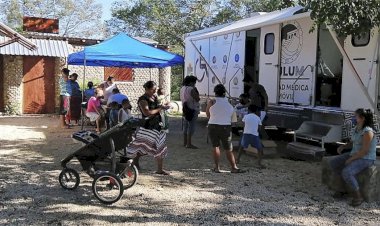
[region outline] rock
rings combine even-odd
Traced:
[[[380,167],[380,161],[376,161],[374,165],[366,169],[359,173],[356,177],[358,181],[362,195],[367,202],[380,201],[380,171],[379,173]],[[344,192],[350,192],[350,190],[343,180],[340,176],[334,174],[328,162],[335,157],[324,157],[322,161],[322,183],[326,185],[331,189],[335,191]]]

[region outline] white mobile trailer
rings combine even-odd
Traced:
[[[335,32],[326,26],[320,27],[311,32],[313,22],[310,16],[310,12],[306,12],[302,7],[298,6],[248,18],[229,24],[185,34],[185,76],[194,75],[198,78],[197,87],[203,100],[213,95],[213,87],[220,82],[225,85],[230,97],[236,98],[248,88],[243,85],[243,78],[248,76],[257,81],[265,87],[269,97],[268,125],[295,130],[301,138],[320,141],[322,145],[326,142],[337,142],[349,138],[351,132],[353,112],[358,108],[368,108],[377,113],[379,100],[379,86],[380,82],[378,62],[379,52],[379,35],[377,29],[359,37],[353,37],[349,36],[344,40],[336,36]]]

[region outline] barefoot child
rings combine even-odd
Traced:
[[[238,160],[239,160],[242,153],[242,149],[247,149],[250,145],[258,150],[258,167],[261,168],[265,168],[262,164],[263,148],[260,139],[259,134],[259,130],[262,125],[260,117],[260,112],[258,107],[254,105],[250,105],[248,108],[248,114],[244,116],[243,120],[244,124],[244,130],[238,157],[237,161]]]

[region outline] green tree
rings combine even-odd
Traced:
[[[348,35],[359,35],[375,27],[379,27],[380,23],[380,0],[368,0],[364,1],[356,0],[303,0],[299,2],[312,10],[311,15],[315,22],[315,25],[327,24],[332,26],[339,36],[344,37]]]
[[[4,0],[0,3],[0,7],[10,9],[0,12],[0,16],[1,20],[13,28],[19,30],[22,26],[22,16],[31,16],[47,18],[59,18],[60,34],[64,36],[87,37],[103,37],[103,28],[101,20],[102,8],[101,4],[96,4],[94,0]]]
[[[161,1],[151,0],[137,0],[132,3],[128,1],[118,2],[115,3],[112,8],[112,12],[113,18],[107,22],[110,32],[113,33],[121,31],[125,31],[134,36],[144,36],[152,38],[162,43],[175,45],[182,44],[183,40],[183,35],[188,32],[201,29],[210,25],[212,17],[217,9],[217,5],[218,1],[208,0],[165,0]]]

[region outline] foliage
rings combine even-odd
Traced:
[[[100,4],[96,4],[94,0],[2,0],[0,4],[1,8],[10,10],[4,10],[0,12],[0,19],[13,28],[20,31],[22,27],[22,16],[32,16],[46,18],[55,18],[59,19],[60,30],[60,34],[64,36],[87,37],[95,37],[100,38],[104,36],[101,20],[102,8]]]
[[[188,0],[164,0],[160,1],[154,0],[135,0],[131,1],[120,1],[113,4],[112,11],[113,18],[107,22],[108,32],[113,33],[123,31],[128,33],[133,36],[142,36],[151,38],[163,44],[168,44],[174,47],[171,51],[183,55],[181,48],[183,48],[183,38],[186,33],[221,24],[229,23],[248,16],[253,12],[264,11],[271,11],[287,7],[293,5],[293,1],[287,0]],[[182,85],[183,67],[172,67],[172,80],[171,95],[173,100],[179,100],[179,91]]]
[[[364,1],[356,0],[309,0],[301,2],[307,7],[312,10],[311,16],[315,20],[315,25],[330,24],[340,37],[345,37],[348,35],[361,35],[362,33],[380,25],[380,0],[368,0]]]

